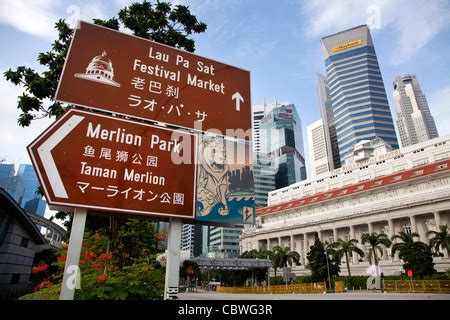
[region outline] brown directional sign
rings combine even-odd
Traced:
[[[58,101],[169,124],[201,131],[215,129],[222,135],[235,136],[231,131],[238,129],[251,131],[250,84],[249,72],[241,69],[151,41],[85,22],[80,22],[72,41],[56,95]]]
[[[29,153],[42,185],[48,202],[51,207],[64,207],[87,208],[92,210],[165,217],[179,217],[194,220],[195,212],[196,180],[196,135],[110,116],[95,114],[90,112],[71,109],[28,146]]]

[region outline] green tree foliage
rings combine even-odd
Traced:
[[[188,282],[196,277],[200,274],[200,269],[197,263],[194,262],[189,260],[185,260],[180,268],[180,274],[181,278],[186,279]]]
[[[402,242],[394,243],[392,247],[392,255],[393,257],[398,250],[399,256],[404,262],[403,268],[407,270],[411,269],[413,272],[413,276],[420,279],[426,276],[432,275],[437,272],[434,268],[432,253],[430,247],[426,244],[419,241],[415,241],[415,238],[419,238],[419,234],[415,233],[401,231],[398,235],[393,236],[392,240],[399,240]]]
[[[100,228],[95,232],[85,231],[80,261],[81,277],[81,289],[76,291],[75,299],[85,299],[89,300],[96,299],[162,299],[164,286],[164,270],[156,261],[156,243],[148,230],[153,230],[154,226],[148,222],[139,222],[135,220],[128,220],[122,224],[117,229],[118,237],[113,244],[110,239],[107,228]],[[34,277],[41,283],[36,283],[35,293],[24,297],[24,299],[58,299],[67,252],[67,248],[63,247],[58,253],[57,259],[50,264],[48,259],[42,260],[46,263],[33,268]],[[132,238],[136,238],[133,242],[129,242]],[[57,270],[51,272],[52,268]]]
[[[257,250],[255,249],[251,249],[253,250],[243,252],[241,255],[241,258],[246,259],[271,259],[275,266],[274,260],[275,255],[274,251],[262,249]],[[258,283],[261,283],[266,280],[268,275],[267,272],[267,268],[253,268],[244,272],[250,277],[253,276],[254,280]],[[275,270],[275,274],[276,276],[276,272]]]
[[[194,40],[187,37],[194,33],[201,33],[206,31],[207,26],[205,23],[199,22],[195,16],[191,14],[187,6],[178,5],[172,8],[170,3],[157,1],[154,6],[149,2],[145,1],[142,3],[134,3],[128,7],[119,11],[119,18],[125,27],[133,31],[134,35],[144,38],[149,39],[191,52],[195,52],[195,44]]]
[[[290,248],[288,247],[275,246],[273,249],[273,258],[274,268],[283,268],[284,270],[285,278],[287,278],[287,274],[286,273],[288,265],[290,266],[294,263],[298,265],[300,265],[300,257],[299,253],[290,250]],[[275,276],[276,278],[276,273]]]
[[[340,271],[340,261],[337,261],[335,255],[334,257],[330,249],[325,255],[325,247],[316,234],[315,239],[314,245],[310,247],[310,251],[307,255],[308,263],[306,267],[311,270],[311,277],[314,282],[325,281],[328,277],[327,262],[328,258],[328,266],[330,273],[330,277],[337,276]]]
[[[347,241],[340,239],[338,239],[338,241],[332,244],[333,248],[337,249],[336,250],[337,255],[340,257],[344,256],[345,258],[349,277],[350,275],[351,277],[351,272],[350,268],[349,259],[353,254],[357,254],[362,257],[364,256],[364,252],[357,246],[358,240],[354,239]]]
[[[362,245],[367,244],[370,246],[369,256],[368,257],[370,264],[373,261],[376,266],[378,266],[379,259],[378,256],[378,252],[381,256],[383,253],[383,247],[389,248],[392,243],[389,239],[387,235],[383,233],[379,234],[374,232],[370,233],[364,233],[361,238]]]
[[[23,86],[24,92],[18,98],[17,108],[21,111],[17,123],[24,127],[29,126],[33,120],[49,117],[62,115],[68,106],[55,101],[54,98],[69,46],[73,35],[73,31],[64,20],[60,20],[54,25],[58,32],[58,39],[54,41],[49,51],[38,54],[37,60],[43,67],[45,71],[40,73],[29,67],[19,66],[14,70],[10,69],[4,73],[6,79],[16,85]],[[172,7],[171,3],[157,1],[155,4],[145,1],[141,3],[135,3],[120,10],[118,14],[118,19],[114,17],[107,20],[94,19],[94,23],[111,29],[118,30],[121,23],[136,36],[148,39],[191,52],[195,52],[195,42],[190,36],[194,33],[203,33],[207,27],[205,23],[199,22],[195,16],[191,14],[188,6],[178,5]]]
[[[430,243],[430,247],[434,249],[434,253],[433,254],[434,256],[443,257],[444,255],[440,250],[444,251],[446,250],[448,254],[448,252],[450,248],[450,236],[448,232],[448,226],[446,225],[440,225],[439,227],[439,231],[428,231],[427,236],[431,236]]]

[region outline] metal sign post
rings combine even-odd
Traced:
[[[74,300],[75,289],[80,288],[80,280],[81,276],[80,274],[79,263],[82,246],[83,237],[87,213],[87,209],[75,209],[74,212],[73,221],[70,236],[69,246],[68,248],[62,285],[60,295],[60,300]]]
[[[182,221],[181,219],[171,218],[169,223],[168,242],[167,256],[166,269],[165,281],[164,296],[164,300],[171,300],[178,299],[179,283],[180,252],[181,248],[181,237]]]

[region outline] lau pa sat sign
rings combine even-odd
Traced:
[[[196,170],[195,161],[196,135],[109,116],[71,109],[28,146],[30,156],[37,171],[49,205],[53,207],[64,207],[87,208],[92,210],[164,217],[177,217],[185,219],[194,219],[195,215]]]
[[[222,135],[235,135],[225,130],[243,129],[245,131],[251,128],[250,88],[250,76],[248,71],[240,69],[161,44],[84,22],[80,22],[72,41],[56,95],[58,101],[140,118],[162,122],[176,126],[205,131],[212,129],[220,130]]]

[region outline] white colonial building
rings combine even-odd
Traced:
[[[420,235],[420,241],[428,243],[427,232],[431,230],[437,230],[437,226],[450,223],[450,136],[445,136],[356,162],[316,177],[312,180],[303,181],[269,193],[268,206],[257,210],[256,225],[245,229],[240,238],[241,252],[263,248],[270,249],[277,245],[287,246],[301,254],[301,266],[294,267],[292,271],[298,275],[310,273],[305,267],[306,254],[313,243],[316,232],[323,241],[333,242],[339,239],[356,239],[360,242],[362,234],[366,232],[384,233],[390,236],[397,234],[402,230],[410,230]],[[385,275],[399,274],[402,269],[402,262],[397,257],[391,258],[390,249],[386,249],[379,263]],[[354,255],[351,265],[352,275],[365,274],[369,266],[367,259]],[[450,268],[450,260],[446,251],[443,258],[434,258],[435,269],[442,272]],[[341,275],[345,275],[347,271],[344,262],[341,266]],[[368,248],[359,243],[360,248],[367,253]]]

